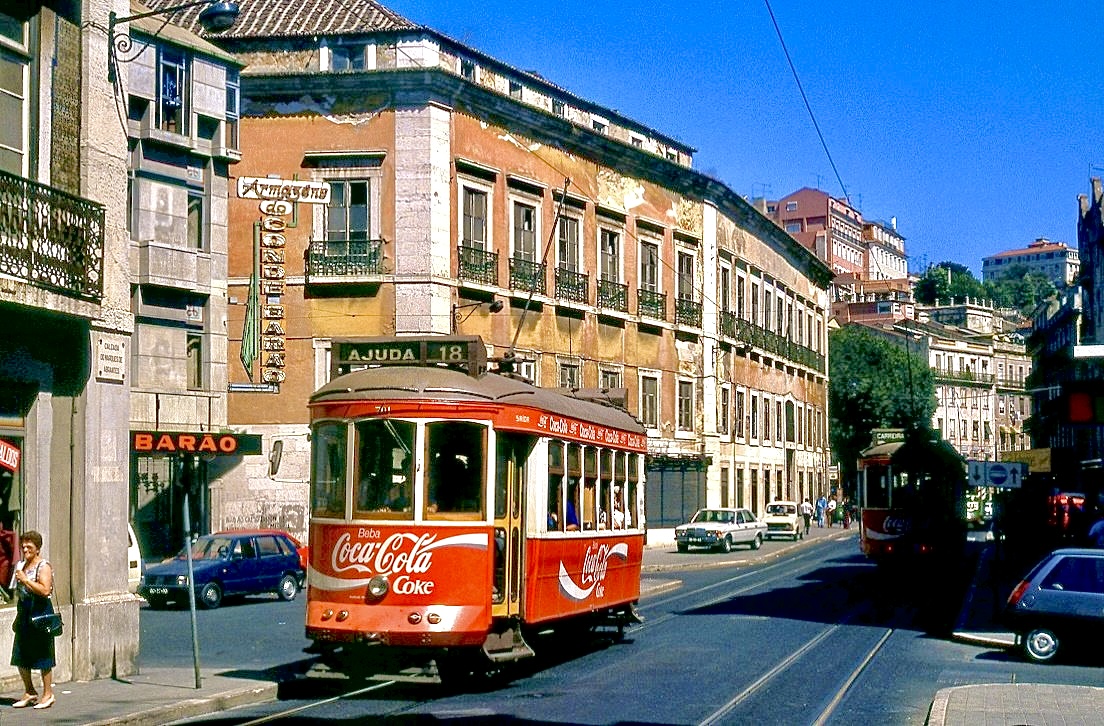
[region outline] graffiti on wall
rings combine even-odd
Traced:
[[[308,521],[306,505],[283,502],[270,502],[251,500],[226,503],[223,513],[223,529],[251,529],[255,528],[283,530],[302,540],[306,539]]]

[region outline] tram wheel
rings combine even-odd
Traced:
[[[677,551],[680,553],[686,553],[688,550],[688,545],[680,542],[681,543],[677,543]]]

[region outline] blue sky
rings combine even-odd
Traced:
[[[1088,193],[1090,175],[1104,176],[1104,4],[1067,2],[947,3],[772,0],[773,11],[850,200],[868,219],[896,220],[914,271],[945,259],[964,264],[979,276],[982,256],[1023,246],[1040,236],[1076,245],[1077,195]],[[698,148],[694,165],[744,196],[780,197],[806,185],[838,196],[844,195],[806,110],[763,0],[607,3],[600,0],[442,2],[438,0],[382,0],[392,10],[522,69],[537,71],[552,82]]]

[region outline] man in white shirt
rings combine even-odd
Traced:
[[[813,506],[806,497],[801,504],[799,509],[804,521],[804,532],[806,536],[809,534],[812,515],[813,513]]]
[[[827,511],[828,526],[831,528],[833,524],[835,513],[837,506],[837,502],[834,496],[828,500],[826,513]]]

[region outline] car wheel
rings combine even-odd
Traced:
[[[761,534],[757,534],[754,539],[751,543],[751,550],[758,550],[762,546],[763,538]]]
[[[1059,649],[1059,640],[1053,631],[1043,628],[1038,628],[1032,630],[1023,636],[1023,650],[1027,658],[1034,662],[1043,663],[1054,659]]]
[[[681,543],[677,543],[677,551],[680,553],[686,553],[688,550],[688,545],[680,542]]]
[[[284,601],[290,601],[294,599],[299,589],[297,578],[289,574],[285,574],[280,581],[277,589],[277,593],[280,599]]]
[[[210,609],[214,609],[220,606],[223,595],[222,588],[216,583],[212,582],[205,585],[200,592],[199,599],[203,607]]]
[[[726,536],[720,544],[720,550],[724,553],[730,553],[732,550],[732,542],[730,537]]]

